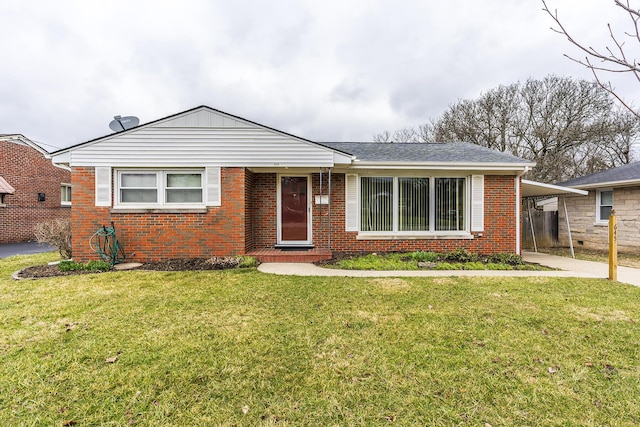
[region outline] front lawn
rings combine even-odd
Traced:
[[[17,281],[8,278],[13,271],[51,259],[52,254],[0,259],[0,425],[152,425],[276,425],[280,426],[445,425],[638,425],[640,421],[640,289],[603,280],[544,278],[328,278],[273,276],[250,270],[170,272],[131,271]]]

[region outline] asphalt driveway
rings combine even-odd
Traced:
[[[57,249],[47,244],[42,245],[37,242],[27,242],[23,243],[0,244],[0,258],[4,258],[15,255],[32,254],[54,251]]]

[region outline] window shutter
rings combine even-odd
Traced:
[[[111,206],[111,184],[112,180],[110,167],[95,167],[95,206]]]
[[[221,206],[221,167],[206,167],[206,206]]]
[[[345,231],[358,231],[358,202],[357,187],[358,175],[346,175],[345,192]]]
[[[484,231],[484,175],[473,175],[471,182],[472,186],[471,193],[471,232],[479,232]]]

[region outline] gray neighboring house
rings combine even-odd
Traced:
[[[615,168],[562,182],[558,185],[590,191],[588,196],[566,197],[567,212],[571,221],[571,232],[574,245],[592,249],[608,249],[608,221],[611,210],[615,209],[618,222],[618,247],[620,251],[633,252],[640,252],[640,161]],[[564,211],[559,209],[559,243],[568,246],[568,235],[566,226],[564,222]]]

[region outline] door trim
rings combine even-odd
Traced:
[[[312,227],[312,219],[313,215],[312,206],[312,179],[311,175],[305,174],[292,174],[282,173],[277,175],[277,245],[284,246],[307,246],[312,245],[312,238],[313,234]],[[282,217],[281,213],[282,205],[282,190],[281,185],[282,177],[305,177],[307,180],[307,239],[302,241],[282,241]]]

